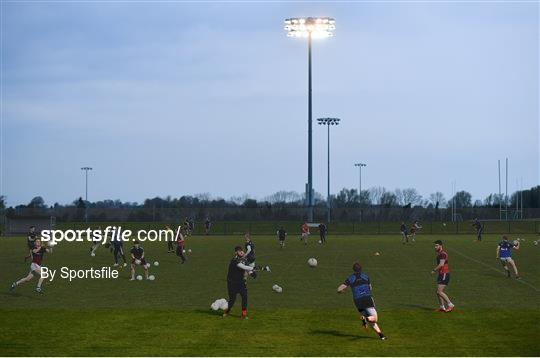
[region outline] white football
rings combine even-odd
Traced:
[[[143,279],[142,275],[139,275],[135,278],[140,281]]]
[[[278,286],[276,290],[277,293],[282,293],[283,290],[282,287]]]
[[[217,311],[219,309],[219,305],[217,301],[214,301],[211,305],[211,309],[215,311]]]
[[[224,299],[223,298],[219,304],[219,309],[224,310],[224,311],[228,309],[228,301]]]
[[[188,249],[188,253],[191,253],[193,251],[190,249]]]
[[[96,254],[92,252],[91,255],[93,257],[97,256],[96,255]]]
[[[159,266],[159,262],[157,261],[156,260],[153,264],[155,265],[153,266]]]
[[[155,276],[153,275],[149,275],[148,279],[151,281],[155,280]]]
[[[316,267],[318,263],[316,259],[315,258],[312,258],[308,259],[308,265],[311,267]]]

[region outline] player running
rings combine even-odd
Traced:
[[[30,258],[32,257],[32,251],[34,248],[35,240],[38,238],[38,234],[36,233],[35,226],[31,226],[30,225],[29,230],[27,237],[27,244],[28,254],[24,259],[25,262]]]
[[[502,237],[502,241],[498,244],[496,254],[496,258],[500,260],[502,265],[506,272],[508,278],[512,277],[511,276],[508,266],[509,263],[514,271],[516,279],[520,278],[517,267],[512,257],[512,249],[519,250],[520,246],[519,240],[512,243],[508,241],[507,236],[503,235]]]
[[[408,243],[408,240],[409,238],[406,226],[404,222],[401,222],[400,231],[402,235],[402,243],[404,244]]]
[[[228,302],[228,307],[224,312],[223,317],[227,317],[235,303],[236,297],[239,294],[241,298],[242,311],[241,318],[247,319],[248,292],[245,277],[245,273],[250,273],[255,271],[254,267],[245,264],[245,253],[241,246],[236,246],[234,250],[236,255],[231,260],[229,264],[227,278],[227,286],[229,299]]]
[[[471,225],[475,228],[477,237],[477,242],[481,241],[482,240],[483,224],[480,222],[478,218],[475,218],[473,224]]]
[[[135,240],[134,242],[134,246],[132,247],[130,251],[132,260],[131,265],[131,276],[130,281],[136,280],[135,279],[135,271],[136,265],[142,265],[144,269],[145,273],[145,279],[149,280],[148,279],[148,266],[145,259],[144,250],[140,245],[139,241]]]
[[[410,229],[410,232],[409,237],[411,237],[411,241],[414,242],[415,242],[415,238],[416,234],[419,229],[422,229],[422,226],[420,226],[418,220],[415,220],[412,225]]]
[[[310,232],[308,224],[305,222],[301,227],[301,241],[303,241],[305,246],[306,244],[307,246],[307,241],[308,237],[310,234]]]
[[[437,283],[437,289],[436,294],[440,303],[439,312],[450,312],[454,309],[454,305],[444,291],[448,284],[450,279],[450,275],[448,261],[448,256],[447,252],[443,248],[443,244],[441,240],[434,241],[436,253],[437,251],[436,262],[437,266],[430,272],[433,274],[438,272]]]
[[[176,242],[176,246],[177,244],[176,250],[176,254],[181,260],[181,264],[183,264],[186,262],[186,258],[184,254],[185,252],[185,240],[184,236],[180,230],[177,231]]]
[[[277,236],[279,241],[280,247],[281,249],[285,247],[285,241],[287,234],[287,233],[284,229],[282,225],[279,230],[277,232]]]
[[[36,239],[34,242],[34,246],[31,252],[32,262],[30,266],[30,271],[27,276],[17,281],[12,283],[10,289],[13,290],[18,286],[23,283],[31,281],[35,274],[39,276],[38,284],[37,282],[36,292],[42,294],[43,292],[41,287],[44,280],[44,278],[41,273],[41,266],[44,254],[47,253],[52,253],[52,248],[43,247],[40,239]]]
[[[381,330],[377,323],[378,318],[377,313],[372,295],[372,287],[368,275],[362,271],[361,263],[355,262],[353,265],[353,274],[348,277],[337,289],[337,293],[342,293],[349,287],[351,287],[352,294],[354,303],[358,311],[360,312],[363,325],[366,330],[368,323],[383,341],[386,337]]]
[[[320,223],[318,227],[319,229],[320,240],[318,241],[322,244],[324,244],[326,243],[327,227],[324,223]]]

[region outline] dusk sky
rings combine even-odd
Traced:
[[[89,200],[116,199],[141,202],[146,197],[206,193],[225,198],[246,194],[259,199],[282,189],[303,192],[307,176],[307,41],[287,38],[282,24],[286,17],[329,16],[336,19],[335,37],[313,43],[313,117],[340,117],[341,125],[331,128],[332,192],[358,187],[358,170],[353,163],[364,162],[363,187],[383,186],[389,189],[415,187],[425,197],[438,190],[450,197],[452,180],[478,200],[498,190],[497,159],[510,158],[509,191],[516,191],[516,180],[522,178],[524,189],[539,184],[539,3],[531,2],[428,3],[424,2],[294,3],[290,2],[246,3],[43,2],[3,1],[2,6],[2,158],[0,195],[7,196],[8,206],[26,203],[39,194],[48,204],[71,202],[85,193],[82,166],[91,166]],[[314,189],[326,195],[326,129],[314,123]]]

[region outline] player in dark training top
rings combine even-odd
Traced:
[[[320,238],[319,243],[324,244],[326,243],[327,227],[324,223],[320,223],[318,227],[319,228],[319,232]]]
[[[477,241],[481,241],[482,240],[483,224],[478,220],[480,219],[476,218],[475,219],[472,225],[475,229],[476,231]]]
[[[245,272],[249,273],[254,272],[255,268],[246,264],[245,259],[245,254],[241,246],[236,246],[234,250],[236,255],[231,260],[228,267],[227,280],[227,286],[229,299],[228,302],[228,306],[223,315],[224,317],[228,316],[235,303],[236,297],[239,293],[241,297],[242,313],[241,318],[247,318],[248,292],[245,277]]]
[[[283,248],[285,245],[285,241],[287,233],[284,229],[282,225],[278,231],[277,230],[278,241],[279,239],[280,248]]]
[[[436,240],[434,243],[437,254],[436,259],[436,267],[430,272],[433,274],[438,273],[437,282],[437,289],[436,294],[440,304],[438,311],[443,312],[451,312],[454,308],[454,304],[450,300],[446,293],[444,292],[450,280],[450,275],[448,261],[448,255],[446,251],[444,251],[443,244],[441,240]]]
[[[145,260],[144,249],[140,246],[139,241],[135,240],[133,246],[130,251],[132,260],[131,265],[131,281],[135,280],[135,269],[137,265],[142,265],[144,269],[145,275],[145,279],[149,280],[148,279],[149,274],[148,269],[149,266]]]
[[[408,232],[407,228],[404,222],[401,222],[400,231],[402,235],[402,243],[404,244],[408,243],[409,239]]]
[[[30,266],[30,271],[27,276],[11,284],[11,290],[13,290],[18,286],[23,283],[31,281],[35,274],[39,277],[36,289],[36,292],[43,293],[41,286],[44,280],[42,276],[41,266],[44,254],[52,252],[52,248],[43,247],[40,239],[36,239],[34,242],[34,246],[31,252],[32,262]]]
[[[368,323],[383,341],[387,338],[382,332],[377,323],[378,318],[377,313],[372,295],[372,287],[368,275],[362,271],[361,263],[355,262],[353,265],[353,274],[346,278],[346,279],[337,289],[337,293],[343,293],[349,286],[351,289],[354,303],[358,311],[360,312],[362,321],[365,328],[367,328]]]
[[[113,239],[111,239],[111,245],[112,247],[114,260],[115,262],[113,266],[115,267],[119,266],[118,260],[120,256],[123,260],[123,267],[127,267],[127,262],[124,251],[123,245],[123,241],[121,238],[117,237],[113,237]]]

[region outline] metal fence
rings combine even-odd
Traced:
[[[266,206],[257,208],[235,207],[216,208],[212,207],[182,208],[87,208],[69,208],[25,209],[6,210],[5,217],[55,217],[57,222],[79,222],[83,221],[94,222],[177,222],[182,221],[187,217],[199,222],[203,222],[208,218],[215,222],[227,222],[242,221],[249,222],[266,221],[291,221],[302,222],[307,219],[307,208],[299,207]],[[407,208],[389,208],[373,206],[364,208],[332,208],[331,213],[331,222],[346,223],[368,223],[408,221],[419,220],[425,222],[453,222],[451,209],[439,209],[419,207]],[[457,210],[456,218],[462,221],[472,220],[477,217],[481,220],[501,220],[501,214],[497,208],[464,208]],[[540,218],[540,208],[525,208],[522,217],[518,216],[515,211],[509,210],[507,217],[503,215],[502,219],[514,220],[518,218],[525,220]],[[316,207],[314,211],[314,222],[326,222],[327,209],[323,207]]]

